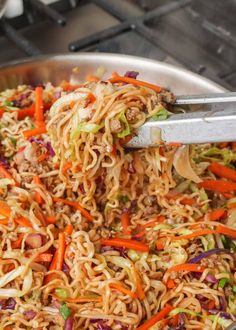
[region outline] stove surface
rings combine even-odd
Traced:
[[[182,66],[211,79],[232,90],[236,89],[236,66],[234,62],[236,47],[236,26],[234,22],[236,11],[236,2],[232,0],[223,1],[217,0],[121,0],[98,0],[86,1],[66,0],[58,1],[49,6],[44,5],[38,0],[24,0],[25,8],[24,15],[13,19],[3,19],[0,24],[0,63],[4,63],[10,60],[22,58],[31,55],[55,53],[63,53],[71,51],[90,51],[120,53],[140,56],[154,59]]]

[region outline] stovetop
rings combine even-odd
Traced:
[[[209,78],[232,90],[236,90],[236,66],[235,62],[236,42],[236,27],[235,23],[236,7],[236,0],[149,0],[93,0],[89,1],[77,0],[61,0],[49,6],[43,5],[40,0],[24,0],[24,14],[13,19],[3,19],[0,23],[0,64],[15,59],[42,54],[83,51],[121,53],[145,57],[167,62],[184,67]]]

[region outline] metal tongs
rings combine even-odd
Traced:
[[[232,93],[209,94],[203,95],[177,96],[176,101],[173,108],[176,114],[171,115],[168,119],[159,121],[150,120],[144,123],[137,131],[137,135],[127,143],[127,148],[139,148],[156,146],[163,142],[167,144],[182,144],[205,143],[232,141],[236,141],[236,92],[230,92]]]

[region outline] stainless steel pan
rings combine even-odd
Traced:
[[[83,80],[86,74],[93,74],[102,65],[106,70],[105,76],[109,77],[113,71],[117,71],[121,74],[129,70],[140,71],[139,79],[141,79],[158,84],[171,89],[175,94],[198,94],[223,92],[224,88],[211,81],[188,71],[184,69],[175,67],[165,63],[147,59],[124,55],[99,53],[78,53],[80,54],[49,56],[45,56],[34,58],[30,58],[18,61],[8,63],[0,67],[0,90],[11,88],[23,83],[35,84],[50,81],[56,84],[62,80],[71,78],[77,80]],[[73,68],[79,67],[79,73],[72,73]]]

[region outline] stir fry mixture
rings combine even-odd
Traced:
[[[72,85],[64,80],[58,87],[50,83],[40,86],[20,86],[13,90],[4,90],[0,95],[0,261],[0,329],[38,329],[141,330],[174,329],[213,330],[224,329],[236,319],[236,143],[196,145],[161,144],[155,148],[128,151],[124,146],[147,119],[164,120],[171,115],[174,96],[163,88],[137,79],[137,72],[127,72],[123,77],[116,73],[109,79],[104,81],[92,75],[82,85]]]

